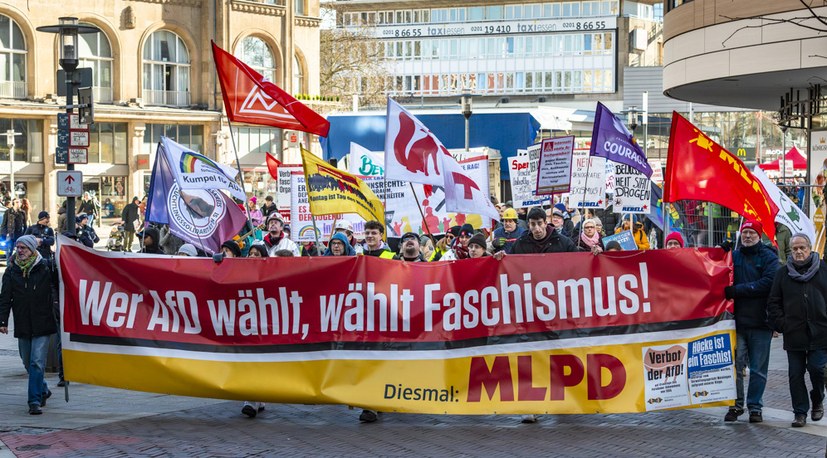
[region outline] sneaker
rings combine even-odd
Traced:
[[[758,411],[754,411],[749,413],[749,422],[752,423],[759,423],[763,422],[762,413],[763,412]]]
[[[811,419],[814,421],[818,421],[822,419],[824,415],[824,409],[823,404],[824,403],[821,402],[814,404],[811,410]]]
[[[795,418],[791,425],[793,427],[804,427],[806,424],[806,414],[795,414]]]
[[[42,413],[40,406],[33,404],[29,406],[28,414],[33,415],[41,415]]]
[[[258,412],[257,408],[253,407],[250,403],[245,401],[245,402],[241,411],[242,413],[250,418],[255,418]]]
[[[264,411],[265,409],[265,403],[261,402],[257,403],[257,412],[260,413]]]
[[[65,380],[61,378],[57,384],[58,387],[65,387],[66,383],[66,381]]]
[[[531,414],[529,415],[522,415],[521,420],[521,422],[525,424],[536,423],[537,421],[537,415]]]
[[[45,407],[46,405],[46,400],[50,398],[52,396],[52,392],[50,390],[46,390],[48,391],[42,395],[41,398],[41,407]]]
[[[366,409],[362,411],[359,417],[360,422],[369,423],[376,422],[378,419],[378,412],[371,410]]]
[[[737,420],[739,416],[743,414],[744,412],[745,411],[741,408],[735,407],[730,407],[724,419],[725,422],[733,422]]]

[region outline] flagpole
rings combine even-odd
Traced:
[[[583,208],[583,216],[581,217],[580,228],[578,238],[578,245],[582,236],[583,230],[583,226],[585,223],[585,207],[583,207],[585,201],[587,190],[588,181],[590,168],[591,155],[587,155],[587,163],[586,174],[585,178],[584,185],[583,197],[581,201],[581,208]]]
[[[245,183],[243,171],[241,167],[240,160],[237,151],[234,135],[234,130],[231,119],[227,117],[228,126],[230,130],[230,136],[233,147],[235,158],[236,164],[238,171],[241,183],[241,187],[245,194],[245,200],[243,203],[243,208],[247,217],[248,222],[251,227],[255,227],[252,222],[249,210],[246,199],[246,191],[244,191],[244,183]]]
[[[431,240],[435,247],[436,246],[436,242],[425,219],[424,213],[417,196],[413,187],[413,183],[409,181],[409,183],[422,219],[422,226],[424,227],[427,234]],[[400,234],[400,236],[404,234]]]

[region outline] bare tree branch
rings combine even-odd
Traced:
[[[760,19],[769,23],[754,25],[748,25],[740,27],[732,32],[727,38],[722,41],[721,46],[725,48],[727,42],[735,36],[739,32],[746,29],[759,29],[768,26],[782,24],[792,24],[796,26],[822,33],[827,33],[827,20],[816,13],[811,5],[812,1],[808,4],[805,0],[799,0],[802,5],[809,11],[810,16],[798,17],[784,19],[782,18],[773,18],[765,16],[761,16],[754,18],[731,17],[722,15],[719,17],[732,21],[751,19]],[[802,22],[814,19],[825,26],[825,28],[821,28],[805,24]]]

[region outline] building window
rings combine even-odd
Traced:
[[[0,118],[0,163],[9,160],[10,146],[6,134],[9,130],[13,130],[14,136],[14,160],[23,162],[38,163],[43,163],[43,134],[42,121],[36,120]]]
[[[96,122],[90,126],[90,137],[88,153],[88,163],[116,164],[127,164],[127,123]]]
[[[295,0],[295,14],[298,15],[306,15],[305,2],[304,0]]]
[[[304,93],[304,78],[302,66],[298,56],[294,56],[293,69],[293,87],[292,89],[294,94],[299,94]]]
[[[262,39],[250,36],[243,39],[237,53],[240,60],[241,60],[260,73],[271,82],[277,82],[276,75],[276,65],[273,53],[270,48]]]
[[[202,152],[204,143],[203,134],[204,129],[202,125],[150,124],[146,124],[144,134],[143,153],[150,154],[153,158],[158,143],[160,142],[161,136],[166,136],[171,139],[189,149],[196,152]]]
[[[26,60],[27,54],[25,41],[21,29],[15,21],[7,16],[0,15],[0,97],[7,98],[26,98]]]
[[[112,73],[113,61],[110,43],[107,37],[104,33],[96,33],[94,34],[82,34],[78,36],[79,40],[79,68],[92,68],[93,84],[93,101],[103,103],[112,103],[113,99],[112,86]]]
[[[161,30],[153,33],[144,45],[143,56],[144,61],[143,78],[144,102],[150,105],[177,106],[190,106],[190,64],[189,53],[182,39],[171,31]]]
[[[239,161],[244,165],[257,165],[266,163],[264,153],[269,152],[278,159],[281,151],[281,146],[282,130],[273,128],[239,126],[234,129],[234,134],[237,148],[239,152]]]

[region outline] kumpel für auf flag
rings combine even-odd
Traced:
[[[725,149],[711,139],[677,112],[673,112],[663,198],[663,202],[675,202],[681,200],[698,200],[716,203],[735,211],[746,219],[760,223],[769,239],[775,244],[775,217],[779,209],[769,196],[760,181],[738,157]]]
[[[212,188],[191,189],[182,187],[175,172],[175,167],[181,167],[181,158],[185,158],[185,154],[175,155],[173,151],[184,151],[183,147],[163,136],[158,148],[152,174],[146,210],[146,219],[150,222],[169,225],[171,233],[185,241],[210,253],[216,253],[224,241],[232,239],[243,226],[246,221],[246,215],[228,196],[218,189]]]
[[[328,135],[330,124],[327,120],[266,79],[259,73],[212,42],[213,54],[228,118],[232,121],[263,125],[312,133],[324,137]]]

